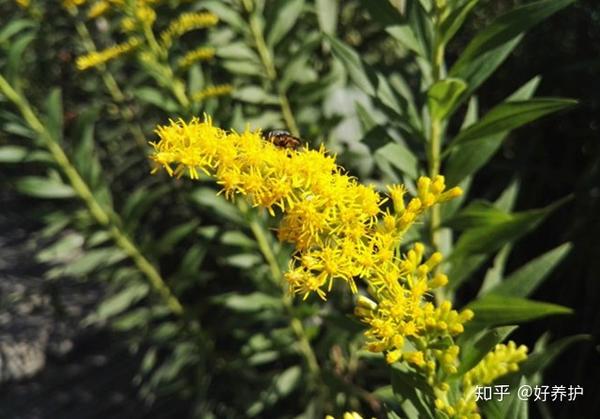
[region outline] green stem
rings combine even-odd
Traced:
[[[136,246],[128,237],[124,231],[119,228],[118,216],[110,210],[106,210],[95,198],[89,187],[71,163],[64,151],[52,135],[44,126],[35,114],[27,100],[16,92],[0,74],[0,92],[16,106],[27,123],[40,137],[46,147],[66,177],[74,191],[85,204],[93,218],[101,225],[107,229],[114,241],[133,261],[137,267],[146,277],[154,289],[161,297],[174,314],[183,315],[183,308],[181,304],[166,284],[157,270],[145,257]]]
[[[428,160],[429,177],[433,179],[440,174],[441,158],[441,144],[444,133],[444,122],[434,118],[430,118],[430,140],[428,144],[427,154]],[[431,59],[432,63],[432,85],[441,79],[444,66],[445,45],[440,41],[439,30],[439,25],[440,17],[438,15],[436,24],[434,46]],[[429,237],[431,245],[437,250],[440,246],[439,239],[439,228],[441,224],[441,214],[439,205],[436,205],[432,208],[429,229]]]
[[[318,361],[307,336],[306,331],[300,319],[297,318],[293,305],[293,298],[285,288],[283,281],[283,274],[270,244],[265,230],[255,217],[251,217],[249,222],[250,228],[254,235],[260,250],[269,265],[273,279],[282,288],[283,294],[283,303],[286,311],[290,319],[290,325],[299,342],[301,352],[305,360],[310,373],[314,381],[315,385],[319,385],[321,381],[321,373]],[[239,200],[238,205],[243,213],[248,214],[248,206],[243,202]]]

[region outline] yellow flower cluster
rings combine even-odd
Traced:
[[[361,320],[370,326],[367,336],[369,350],[376,352],[387,351],[386,359],[390,364],[403,358],[418,367],[424,367],[427,359],[435,355],[440,359],[447,369],[451,369],[452,363],[447,360],[447,354],[425,354],[419,350],[409,354],[403,350],[406,336],[415,339],[424,349],[429,345],[422,339],[440,340],[447,336],[453,336],[463,332],[463,323],[471,319],[473,314],[469,309],[459,313],[451,308],[451,303],[446,301],[436,308],[431,302],[427,302],[425,296],[431,290],[445,285],[448,280],[444,274],[432,272],[443,258],[438,251],[424,261],[424,246],[418,242],[410,251],[399,260],[378,260],[375,265],[377,268],[367,280],[369,287],[368,291],[377,302],[365,297],[359,297],[355,313]]]
[[[97,18],[103,15],[109,10],[110,10],[110,3],[107,1],[103,0],[95,2],[88,11],[88,15],[87,13],[88,18],[93,19]]]
[[[200,102],[206,99],[213,97],[222,96],[230,94],[233,90],[233,86],[229,84],[222,84],[218,85],[210,86],[196,92],[192,96],[192,100],[195,102]]]
[[[450,387],[446,380],[448,376],[457,373],[460,351],[453,338],[464,331],[463,324],[474,316],[471,310],[455,311],[447,300],[436,306],[431,302],[431,291],[447,284],[449,278],[436,270],[443,259],[438,251],[427,256],[424,244],[416,243],[405,254],[399,249],[402,236],[426,210],[434,205],[445,202],[461,194],[459,187],[446,190],[443,176],[418,178],[416,196],[405,202],[406,189],[400,185],[389,186],[387,197],[351,178],[322,147],[316,150],[305,147],[298,150],[278,147],[263,139],[260,132],[228,132],[213,126],[210,117],[202,121],[194,119],[188,123],[181,120],[156,128],[160,140],[154,144],[153,162],[173,176],[189,175],[193,179],[198,179],[202,173],[215,178],[228,200],[242,194],[254,207],[266,208],[272,216],[278,209],[282,214],[278,234],[280,240],[293,243],[296,251],[285,277],[292,292],[306,297],[314,292],[324,299],[335,281],[345,281],[353,292],[358,293],[357,279],[365,285],[368,296],[359,294],[355,314],[369,327],[366,333],[368,350],[375,352],[384,352],[388,363],[404,361],[426,377],[439,399],[435,401],[437,409],[454,418],[479,419],[472,389],[473,385],[487,383],[516,368],[516,364],[525,358],[526,347],[516,348],[514,344],[500,345],[467,374],[462,385],[464,392],[451,403],[448,399]],[[345,419],[361,418],[356,412],[344,414]]]
[[[185,54],[178,62],[178,66],[185,69],[189,67],[193,64],[198,61],[204,61],[212,59],[215,55],[215,49],[211,47],[200,47]]]
[[[493,351],[487,354],[475,367],[465,374],[463,381],[465,387],[480,385],[486,385],[491,383],[498,378],[511,372],[518,371],[518,364],[526,359],[528,348],[524,345],[516,346],[515,342],[511,341],[506,344],[497,344]]]
[[[359,413],[355,412],[345,412],[343,415],[343,419],[363,419],[363,418]],[[327,419],[335,419],[333,416],[329,415],[328,415],[324,418]]]
[[[104,64],[109,61],[132,51],[140,45],[140,40],[137,38],[131,38],[126,42],[112,46],[102,51],[92,52],[77,58],[76,63],[78,70],[82,71]]]
[[[87,1],[85,0],[62,0],[62,6],[66,9],[74,9],[82,5]]]
[[[171,22],[167,28],[159,35],[165,47],[169,48],[171,46],[173,39],[193,30],[215,26],[218,23],[219,19],[215,14],[208,12],[193,12],[181,14],[178,18]]]
[[[448,388],[442,388],[437,391],[439,396],[435,401],[436,408],[444,413],[451,418],[457,418],[480,419],[476,402],[475,387],[482,385],[489,385],[497,379],[509,373],[518,371],[520,363],[527,359],[527,354],[528,348],[524,345],[517,346],[514,341],[509,341],[508,344],[497,344],[493,351],[489,352],[478,364],[464,375],[462,381],[462,393],[455,403],[448,402]]]

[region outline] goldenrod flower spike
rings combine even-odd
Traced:
[[[132,51],[140,45],[140,40],[136,38],[132,38],[124,43],[115,45],[104,50],[96,52],[92,52],[83,56],[77,58],[76,63],[78,70],[82,71],[107,63],[107,62]]]
[[[173,39],[193,30],[215,26],[218,23],[219,19],[215,14],[208,12],[193,12],[191,13],[187,13],[181,14],[178,18],[171,22],[167,28],[160,35],[163,45],[168,48],[171,46]]]
[[[200,61],[204,61],[212,59],[215,55],[215,49],[211,47],[199,47],[185,54],[178,62],[178,66],[184,69],[189,67],[196,62]]]
[[[192,94],[192,100],[195,102],[200,102],[208,98],[222,96],[230,94],[233,90],[233,86],[229,84],[221,84],[208,87]],[[180,66],[184,67],[190,65],[199,59],[199,55],[197,56],[192,56],[188,57],[187,55],[180,62]],[[209,55],[208,51],[204,51],[206,52],[205,57]]]

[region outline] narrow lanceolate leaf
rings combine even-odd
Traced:
[[[440,27],[441,44],[447,44],[461,27],[470,12],[479,1],[480,0],[468,0],[462,5],[453,10],[443,21]]]
[[[19,19],[11,21],[5,25],[0,30],[0,44],[2,44],[10,39],[14,35],[22,31],[36,26],[36,24],[34,21],[23,19]]]
[[[29,152],[27,148],[18,146],[7,145],[0,147],[0,163],[15,163],[24,161],[27,156]]]
[[[566,243],[531,261],[514,272],[502,282],[495,287],[489,290],[489,293],[508,296],[525,297],[532,293],[543,281],[554,268],[568,253],[573,245]]]
[[[16,184],[16,187],[19,192],[38,198],[55,199],[72,198],[70,197],[76,196],[74,190],[69,186],[57,180],[47,178],[30,176],[32,177],[23,177],[18,180]]]
[[[384,161],[390,164],[414,180],[418,177],[418,160],[411,152],[408,148],[394,143],[389,143],[375,151],[375,159],[379,166],[380,161]]]
[[[344,66],[353,82],[362,90],[372,97],[375,93],[375,88],[374,84],[376,77],[362,61],[357,53],[351,48],[332,36],[326,35],[326,37],[330,43],[335,56]]]
[[[507,132],[554,112],[576,105],[577,101],[569,99],[549,98],[538,98],[521,101],[505,102],[497,106],[485,115],[481,120],[462,131],[455,137],[450,146],[455,146],[459,144],[465,144],[486,137]]]
[[[339,4],[338,0],[316,0],[316,11],[320,29],[325,33],[331,34],[335,33],[336,25],[337,27]]]
[[[422,48],[422,44],[418,42],[417,38],[408,24],[395,24],[397,25],[388,26],[386,30],[390,35],[399,41],[407,48],[413,51],[422,57],[426,55]]]
[[[55,141],[62,139],[63,123],[63,110],[61,93],[60,89],[55,88],[51,91],[46,100],[46,126]]]
[[[289,33],[296,23],[301,13],[305,3],[305,0],[279,0],[275,13],[272,20],[270,23],[266,39],[267,45],[274,47]]]
[[[466,177],[472,175],[478,171],[497,151],[506,137],[507,132],[502,133],[482,138],[475,142],[460,145],[453,147],[446,166],[446,170],[445,174],[447,183],[452,186],[457,185]],[[505,101],[523,101],[531,98],[540,82],[540,77],[536,76],[518,89],[509,96]],[[477,105],[473,95],[470,101],[467,116],[461,129],[464,130],[474,124],[477,119]]]
[[[460,237],[449,259],[455,261],[469,255],[484,254],[492,253],[508,243],[516,240],[534,229],[551,213],[571,197],[567,197],[552,204],[544,208],[510,214],[510,218],[502,219],[497,217],[479,218],[480,225],[465,231]],[[489,223],[484,225],[483,222]]]
[[[510,221],[513,218],[511,214],[496,207],[490,202],[479,200],[474,201],[445,223],[448,225],[457,230],[463,230],[499,224]]]
[[[419,0],[407,0],[406,5],[406,17],[409,25],[417,40],[421,46],[421,50],[425,53],[424,57],[430,57],[432,49],[433,30],[432,19],[429,17],[427,12]]]
[[[471,41],[450,71],[450,76],[459,77],[465,80],[471,85],[470,80],[464,76],[472,73],[471,66],[482,63],[478,60],[492,51],[502,51],[506,57],[510,51],[503,48],[508,45],[514,48],[520,36],[532,27],[575,1],[573,0],[542,0],[519,7],[498,18],[483,30]]]
[[[25,51],[31,42],[35,39],[35,35],[31,33],[18,34],[20,35],[10,42],[8,52],[6,56],[7,58],[5,71],[7,80],[11,85],[15,86],[19,85],[18,80],[20,74],[20,70],[22,62],[22,58]]]
[[[549,303],[536,301],[513,297],[500,296],[489,294],[471,303],[467,307],[475,312],[475,316],[472,322],[487,325],[503,325],[514,324],[546,317],[551,315],[568,314],[572,313],[572,309],[560,305]]]
[[[563,338],[545,347],[543,351],[529,355],[520,367],[521,372],[526,375],[530,376],[535,373],[543,371],[550,364],[565,350],[572,344],[583,341],[591,340],[591,336],[589,335],[580,334]]]
[[[462,80],[454,78],[448,78],[434,83],[430,88],[427,95],[428,99],[428,105],[430,112],[431,118],[439,121],[443,119],[453,111],[459,103],[462,93],[466,90],[467,86],[465,82]]]

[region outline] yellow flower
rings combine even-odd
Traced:
[[[359,413],[355,412],[345,412],[343,415],[343,419],[363,419],[363,418]],[[324,418],[327,419],[335,419],[333,416],[329,415],[328,415]]]
[[[64,8],[69,9],[74,9],[84,4],[86,0],[62,0],[62,4]]]
[[[115,45],[101,51],[89,53],[83,56],[77,58],[76,63],[78,70],[83,71],[103,64],[118,57],[134,50],[141,44],[138,38],[132,38],[124,43]]]
[[[24,9],[26,9],[28,8],[30,4],[30,0],[15,0],[18,6]]]
[[[215,14],[208,12],[195,12],[191,13],[187,13],[181,14],[178,18],[171,22],[167,28],[159,35],[163,43],[167,48],[171,46],[173,39],[193,30],[215,26],[218,22],[219,18]]]
[[[110,9],[110,4],[106,1],[102,0],[94,3],[90,8],[88,12],[88,18],[93,19],[97,18],[103,15]]]
[[[212,59],[215,55],[215,49],[211,47],[200,47],[185,54],[178,62],[178,66],[185,69],[189,67],[193,64],[198,61],[203,61]]]
[[[192,94],[192,100],[195,102],[200,102],[208,98],[213,97],[221,96],[230,94],[233,90],[233,86],[229,84],[221,84],[219,85],[210,86],[206,88],[196,92]]]
[[[509,341],[507,345],[503,344],[497,344],[493,351],[489,353],[472,369],[466,373],[463,379],[465,387],[490,384],[498,378],[509,373],[514,372],[518,370],[518,364],[526,359],[528,348],[524,345],[516,346],[515,342]]]

